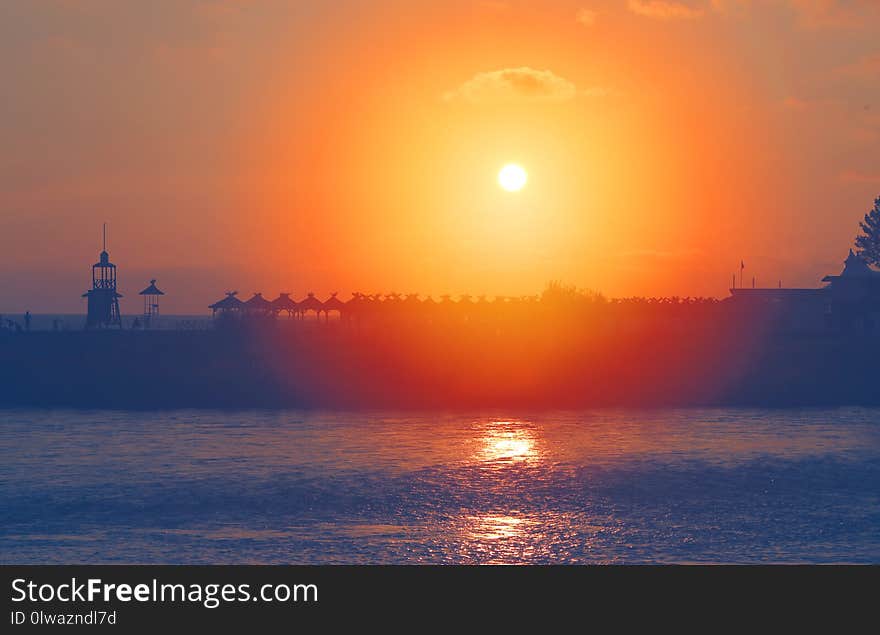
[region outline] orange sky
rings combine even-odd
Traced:
[[[109,222],[111,259],[119,265],[123,313],[140,310],[134,294],[155,276],[167,294],[164,312],[202,312],[227,289],[266,294],[341,291],[532,295],[553,278],[613,295],[723,295],[741,258],[762,285],[816,286],[824,274],[838,271],[864,214],[880,191],[880,3],[870,0],[559,1],[395,0],[295,3],[278,0],[166,0],[125,4],[108,0],[14,0],[0,4],[0,292],[0,312],[77,312],[100,246],[100,223]],[[497,187],[496,172],[512,160],[529,171],[528,187],[513,195]]]

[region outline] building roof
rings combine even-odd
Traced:
[[[99,262],[94,264],[93,267],[104,267],[115,268],[114,264],[109,262],[109,253],[105,250],[99,254]]]
[[[880,271],[873,270],[862,257],[856,254],[850,249],[849,255],[845,261],[845,265],[841,274],[837,276],[827,276],[823,278],[823,282],[831,282],[843,278],[849,279],[856,278],[873,278],[880,279]]]
[[[164,292],[161,291],[155,286],[156,280],[152,279],[149,286],[140,292],[139,291],[139,295],[164,295]]]
[[[731,288],[730,291],[733,297],[737,297],[760,298],[764,299],[781,298],[809,297],[820,296],[825,292],[825,289],[819,288],[815,289],[809,288]]]

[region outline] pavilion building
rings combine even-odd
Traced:
[[[819,288],[731,288],[729,302],[739,309],[772,317],[776,322],[777,330],[808,333],[827,332],[865,334],[874,332],[880,322],[880,272],[871,268],[864,259],[851,250],[839,275],[828,275],[822,279],[826,286]]]

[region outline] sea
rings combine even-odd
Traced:
[[[880,563],[880,409],[841,408],[784,410],[732,409],[591,410],[558,412],[320,412],[285,410],[212,411],[206,410],[141,411],[0,409],[0,563],[381,564]]]

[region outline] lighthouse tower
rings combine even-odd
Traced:
[[[122,297],[117,291],[117,275],[116,266],[109,261],[109,255],[106,249],[106,223],[103,232],[103,249],[99,256],[99,261],[92,266],[92,288],[82,296],[88,298],[88,306],[86,328],[91,329],[113,327],[121,327],[121,319],[118,299]]]

